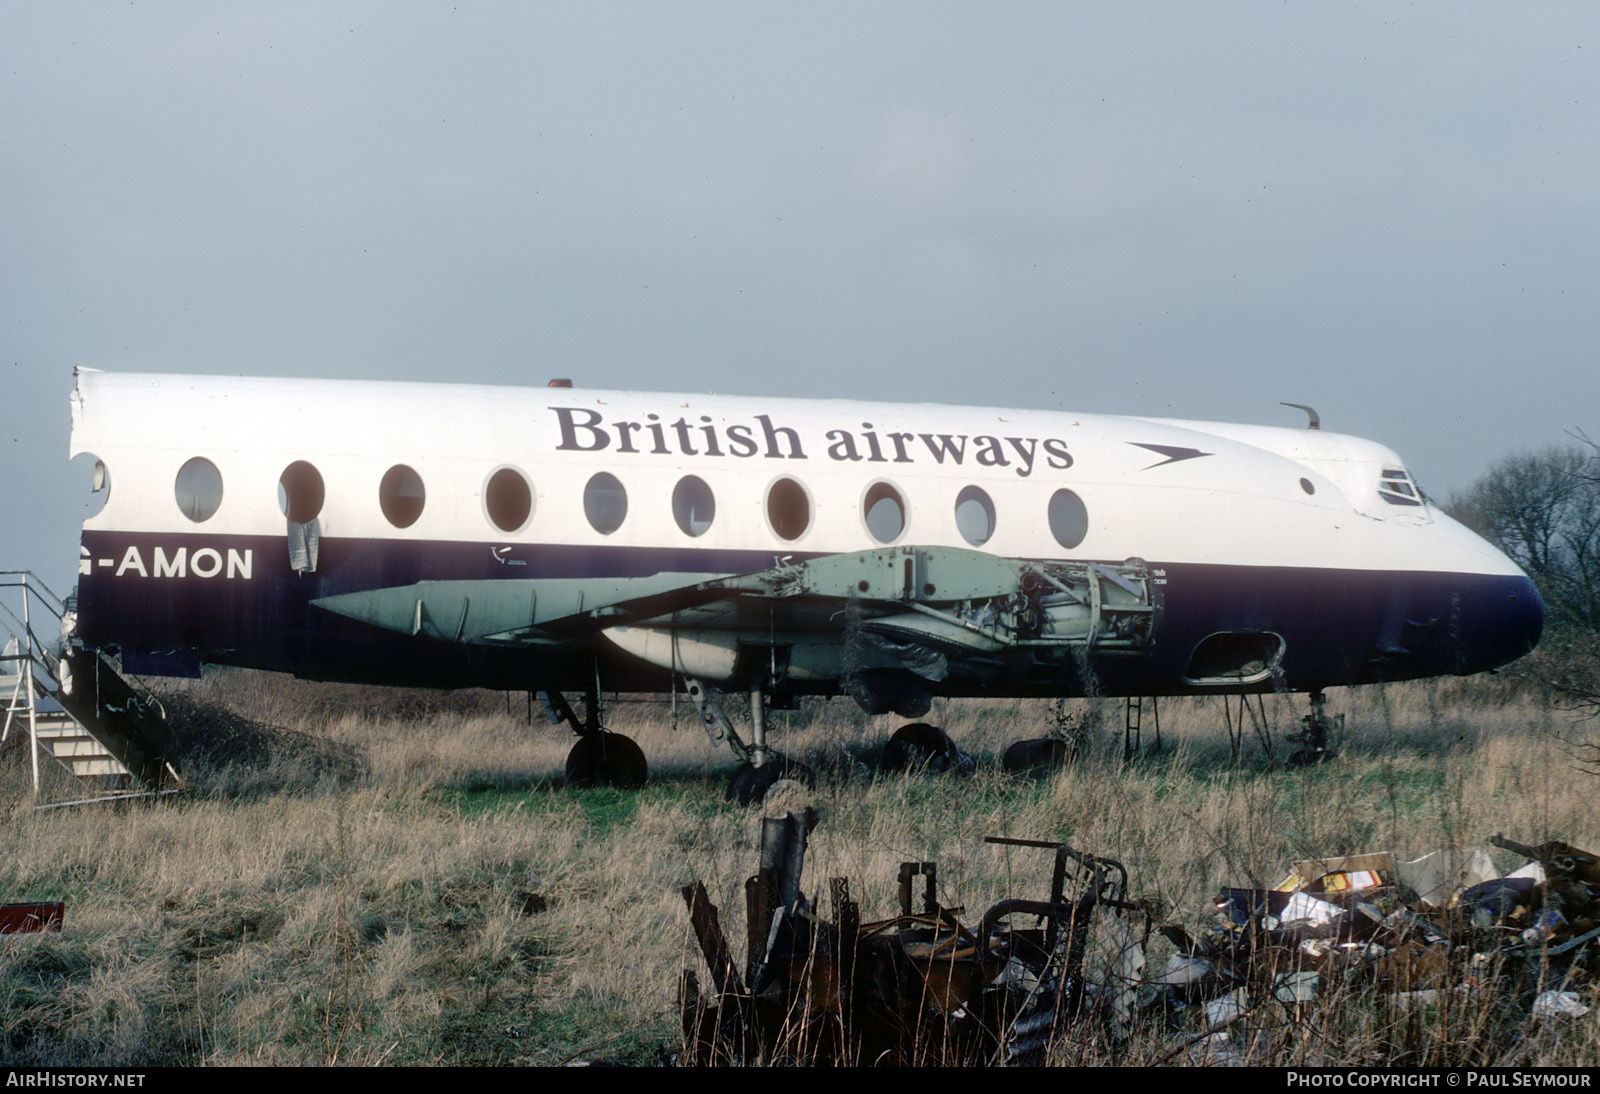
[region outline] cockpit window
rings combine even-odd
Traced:
[[[1403,506],[1422,506],[1422,495],[1407,472],[1402,469],[1384,469],[1381,474],[1378,490],[1380,496],[1389,504]]]

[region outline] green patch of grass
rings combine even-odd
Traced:
[[[1445,791],[1447,783],[1446,772],[1440,768],[1397,768],[1387,764],[1358,776],[1358,784],[1386,807],[1391,805],[1402,812],[1416,811]]]
[[[439,788],[429,793],[431,798],[453,814],[464,818],[496,814],[518,814],[531,817],[566,814],[575,808],[581,811],[588,823],[601,833],[634,822],[642,806],[664,802],[697,818],[707,818],[727,814],[740,808],[727,801],[719,780],[700,778],[653,779],[643,790],[631,791],[602,787],[574,788],[541,783],[526,787]]]
[[[613,1004],[605,1000],[582,995],[563,1006],[538,1009],[512,1030],[520,1042],[521,1062],[549,1065],[573,1061],[612,1063],[627,1066],[653,1066],[659,1064],[662,1051],[676,1051],[681,1035],[676,1015],[664,1009],[635,1025],[618,1025]]]

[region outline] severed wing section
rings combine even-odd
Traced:
[[[1157,584],[1139,559],[1117,564],[1007,559],[960,548],[902,546],[788,562],[755,572],[734,575],[672,572],[629,578],[433,581],[314,600],[316,607],[398,633],[469,644],[539,647],[603,635],[623,651],[672,671],[724,683],[749,675],[741,666],[759,661],[768,680],[821,682],[881,671],[903,672],[931,683],[945,678],[952,660],[985,659],[1020,649],[1064,659],[1072,650],[1099,656],[1141,655],[1153,645],[1160,605]]]

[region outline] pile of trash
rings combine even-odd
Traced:
[[[1526,858],[1525,865],[1501,877],[1484,848],[1464,857],[1438,852],[1407,863],[1382,853],[1301,862],[1273,889],[1225,888],[1215,897],[1213,927],[1198,937],[1173,924],[1160,928],[1177,951],[1146,987],[1142,1004],[1177,1011],[1203,1006],[1207,1028],[1222,1028],[1262,1003],[1299,1004],[1312,1002],[1335,985],[1370,984],[1399,1008],[1436,1006],[1447,993],[1458,999],[1489,993],[1527,1003],[1534,1015],[1589,1013],[1582,997],[1600,970],[1600,857],[1557,841],[1531,847],[1497,836],[1490,843]]]
[[[973,923],[937,899],[937,864],[909,862],[900,866],[898,915],[866,922],[845,878],[830,880],[831,918],[799,888],[810,817],[795,813],[763,821],[761,867],[746,884],[747,946],[739,963],[702,884],[682,890],[712,982],[704,987],[692,968],[679,981],[685,1063],[821,1062],[973,1065],[1042,1063],[1062,1042],[1094,1043],[1112,1059],[1146,1033],[1138,1059],[1159,1063],[1184,1053],[1203,1062],[1285,1063],[1287,1031],[1315,1029],[1326,1062],[1342,1054],[1326,1024],[1328,1008],[1359,1000],[1381,1027],[1362,1051],[1376,1062],[1454,1062],[1470,1041],[1470,1055],[1493,1061],[1531,1020],[1589,1014],[1600,980],[1600,857],[1558,841],[1530,847],[1496,836],[1491,843],[1526,858],[1527,864],[1501,877],[1486,850],[1455,856],[1440,852],[1406,863],[1384,852],[1300,862],[1272,889],[1223,888],[1204,931],[1157,923],[1147,906],[1128,899],[1128,876],[1121,863],[1058,843],[992,838],[988,842],[1055,852],[1049,892],[1043,900],[1002,899]],[[1158,973],[1146,967],[1146,952],[1157,929],[1175,950]]]

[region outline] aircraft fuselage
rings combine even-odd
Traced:
[[[83,525],[78,634],[91,647],[116,647],[133,671],[184,673],[207,661],[379,684],[537,689],[584,688],[598,678],[607,690],[666,691],[683,672],[733,687],[878,697],[895,709],[901,691],[983,696],[1162,695],[1289,690],[1482,671],[1516,658],[1537,643],[1544,609],[1530,581],[1506,557],[1424,499],[1392,450],[1329,432],[1038,411],[453,385],[113,374],[79,371],[71,451],[95,454],[109,488],[105,506]]]

